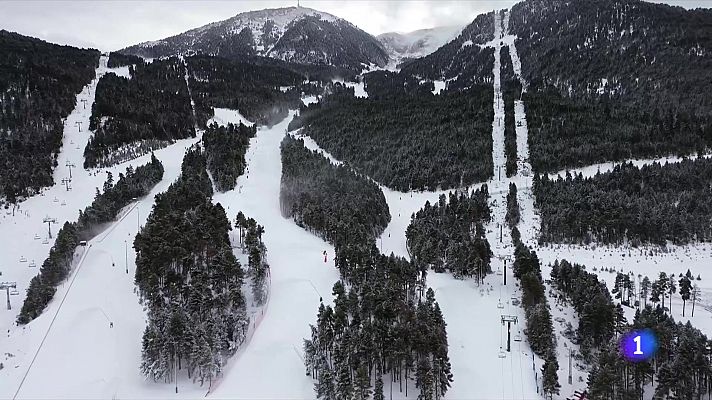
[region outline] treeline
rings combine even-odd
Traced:
[[[109,58],[107,64],[107,68],[113,68],[130,65],[135,65],[144,63],[143,58],[133,55],[129,55],[116,52],[109,52]]]
[[[554,394],[558,394],[560,389],[557,372],[559,368],[556,349],[556,342],[551,313],[546,295],[546,290],[541,273],[541,263],[535,251],[528,248],[521,240],[521,236],[517,226],[519,219],[519,206],[517,200],[517,189],[515,183],[510,183],[507,199],[507,214],[506,219],[511,229],[511,234],[514,246],[514,262],[512,268],[513,274],[520,282],[520,286],[522,291],[521,302],[525,312],[526,324],[525,334],[533,352],[544,360],[542,368],[542,384],[543,392],[551,398]]]
[[[551,282],[573,306],[579,318],[579,325],[575,335],[583,356],[592,366],[588,380],[589,397],[593,399],[627,399],[652,397],[645,393],[647,389],[654,398],[676,398],[693,399],[712,391],[709,339],[690,324],[676,323],[670,314],[666,314],[664,305],[666,294],[669,298],[675,293],[677,281],[684,302],[700,297],[699,289],[692,285],[693,276],[690,271],[676,279],[674,275],[661,272],[658,278],[652,281],[647,276],[640,280],[640,284],[637,289],[628,275],[617,273],[612,293],[624,304],[630,305],[630,297],[643,299],[643,306],[636,311],[632,324],[627,324],[621,305],[615,304],[604,282],[600,281],[595,274],[587,272],[584,266],[563,261],[552,264]],[[636,363],[628,361],[620,354],[620,333],[647,329],[655,332],[658,348],[653,357]],[[649,296],[656,305],[645,304]]]
[[[301,91],[297,88],[292,88],[283,92],[279,87],[297,87],[306,79],[303,75],[277,65],[256,65],[246,62],[234,61],[223,58],[199,55],[187,58],[190,85],[196,109],[196,117],[200,126],[204,127],[207,121],[214,115],[214,107],[236,109],[247,119],[257,123],[270,125],[286,117],[289,109],[297,109],[301,103]]]
[[[460,187],[487,180],[492,174],[492,143],[491,126],[493,118],[493,90],[491,86],[475,86],[468,90],[460,92],[447,91],[438,96],[428,95],[411,96],[405,95],[382,98],[356,98],[346,95],[328,96],[323,100],[308,107],[302,107],[300,115],[290,125],[290,129],[304,128],[302,133],[310,136],[323,148],[339,159],[347,161],[359,170],[386,186],[400,191],[417,190],[433,190]]]
[[[318,153],[305,148],[302,140],[286,136],[281,145],[282,172],[280,196],[280,207],[283,215],[294,219],[297,224],[315,233],[327,241],[334,242],[342,240],[349,235],[375,238],[384,230],[391,218],[385,198],[377,184],[355,173],[346,165],[335,166],[327,159]]]
[[[666,115],[669,111],[682,110],[697,115],[712,116],[712,107],[710,69],[712,65],[712,34],[709,28],[712,12],[704,8],[692,9],[632,0],[570,1],[562,0],[534,0],[516,4],[511,10],[510,31],[518,37],[517,43],[524,77],[534,87],[556,86],[558,92],[576,98],[595,98],[604,93],[617,103],[630,106],[650,115]]]
[[[594,350],[599,349],[613,338],[614,334],[620,332],[625,320],[621,306],[615,304],[604,282],[599,280],[596,274],[587,272],[584,266],[563,260],[557,261],[552,265],[551,278],[553,286],[562,294],[565,299],[571,303],[578,316],[579,324],[576,333],[576,338],[584,358],[590,361]]]
[[[592,241],[620,245],[626,243],[636,246],[643,243],[665,245],[668,241],[677,244],[712,240],[712,227],[710,215],[712,208],[712,159],[700,158],[662,165],[655,163],[639,168],[630,163],[618,165],[610,172],[584,178],[580,175],[552,180],[547,175],[534,177],[535,204],[539,210],[541,217],[540,240],[548,242],[587,243]]]
[[[270,270],[269,265],[266,260],[266,247],[262,240],[262,235],[265,229],[252,218],[245,217],[242,212],[238,212],[235,222],[235,228],[239,230],[239,238],[244,254],[248,254],[248,266],[247,275],[250,279],[254,305],[263,305],[266,301],[269,290],[269,278]]]
[[[180,370],[186,369],[188,377],[203,384],[219,375],[226,360],[244,342],[246,331],[245,300],[241,291],[244,273],[232,250],[228,232],[231,228],[223,206],[212,203],[212,186],[206,171],[206,157],[198,145],[188,150],[183,160],[180,177],[163,193],[156,196],[156,202],[147,222],[134,241],[137,256],[135,280],[140,298],[147,311],[148,324],[143,334],[141,372],[151,380],[171,382]]]
[[[522,98],[527,107],[528,136],[532,166],[536,172],[554,172],[567,168],[580,167],[597,163],[638,158],[651,158],[673,154],[686,155],[705,152],[712,144],[712,121],[710,117],[696,116],[684,108],[671,110],[660,110],[621,104],[605,95],[590,99],[563,96],[549,87],[544,89],[527,91]]]
[[[392,386],[397,384],[397,390],[407,392],[414,380],[422,398],[439,398],[447,391],[452,380],[445,324],[432,290],[425,291],[425,275],[413,264],[402,258],[379,254],[374,238],[382,231],[389,219],[388,209],[382,194],[375,184],[343,167],[334,166],[321,156],[304,148],[301,142],[287,137],[282,145],[283,172],[281,196],[283,206],[290,204],[295,195],[295,187],[303,187],[293,216],[298,223],[330,241],[335,247],[335,264],[342,279],[333,286],[334,306],[321,304],[311,336],[304,344],[306,372],[315,380],[316,397],[320,399],[384,399],[384,376],[390,377]],[[298,214],[301,208],[312,209],[310,219]]]
[[[494,13],[479,14],[473,22],[464,28],[459,36],[430,54],[403,65],[401,72],[433,80],[449,80],[448,89],[464,90],[478,85],[487,84],[491,85],[493,79],[492,72],[494,64],[494,52],[493,47],[480,46],[493,39],[494,31]]]
[[[454,193],[450,192],[448,196],[440,195],[439,201],[433,205],[426,201],[423,208],[411,216],[411,221],[406,232],[407,248],[413,264],[424,271],[431,268],[436,272],[450,271],[456,278],[475,277],[479,283],[483,282],[485,275],[491,272],[490,262],[492,255],[483,224],[490,221],[491,217],[488,201],[488,187],[484,185],[471,193],[466,192]]]
[[[237,125],[231,124],[223,126],[214,123],[206,127],[203,137],[207,162],[207,167],[210,172],[217,190],[223,192],[234,189],[238,177],[242,175],[246,167],[245,155],[248,148],[250,139],[256,135],[257,126],[247,126],[241,123]]]
[[[56,291],[56,287],[68,277],[73,263],[75,251],[81,240],[88,240],[94,237],[101,229],[103,224],[113,221],[120,210],[128,205],[134,198],[145,196],[163,177],[163,166],[159,160],[152,156],[150,163],[135,169],[127,168],[125,174],[119,174],[119,180],[113,185],[113,178],[109,172],[101,194],[97,187],[97,194],[93,202],[84,211],[80,210],[78,221],[73,223],[67,221],[59,231],[48,257],[42,264],[39,274],[31,279],[27,291],[27,295],[17,319],[17,324],[26,324],[39,316],[53,298]]]
[[[711,354],[708,337],[689,323],[677,323],[661,309],[648,306],[636,313],[632,324],[625,326],[625,330],[638,330],[649,329],[655,332],[658,344],[657,353],[649,360],[633,363],[621,357],[618,340],[612,339],[603,346],[589,374],[588,383],[589,396],[593,399],[674,398],[685,399],[696,399],[712,392],[712,365],[710,361]]]
[[[516,132],[514,103],[515,99],[519,99],[521,95],[521,85],[519,80],[515,75],[509,50],[509,46],[503,46],[500,51],[501,73],[500,79],[505,112],[504,121],[498,121],[498,123],[504,123],[505,150],[506,160],[506,176],[509,177],[516,175],[517,171],[517,137]]]
[[[172,58],[164,60],[156,60],[151,63],[139,63],[134,67],[129,67],[131,79],[119,77],[112,73],[105,74],[98,83],[90,121],[90,129],[94,131],[84,151],[84,168],[110,165],[108,161],[117,162],[126,161],[117,159],[111,155],[125,146],[147,141],[164,145],[176,140],[195,136],[195,124],[193,120],[190,98],[185,79],[185,67],[179,58]],[[141,155],[130,152],[132,156]]]
[[[98,66],[100,53],[96,50],[87,50],[53,44],[0,29],[0,137],[0,202],[16,203],[20,198],[38,193],[42,187],[54,184],[52,171],[56,164],[56,159],[62,145],[64,121],[75,107],[77,94],[95,77],[95,70]]]
[[[671,154],[684,155],[708,150],[712,142],[712,81],[710,74],[712,63],[712,35],[709,28],[712,14],[708,9],[686,10],[682,8],[631,0],[572,1],[558,0],[533,0],[512,6],[510,22],[512,32],[518,36],[517,46],[522,63],[522,72],[530,87],[524,99],[527,109],[531,162],[535,171],[548,172],[600,162],[633,158],[649,158]]]
[[[398,97],[402,95],[431,96],[435,85],[431,82],[425,82],[421,83],[416,77],[403,73],[378,70],[363,75],[364,86],[369,98],[377,99],[381,98]]]

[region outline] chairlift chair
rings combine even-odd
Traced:
[[[66,202],[63,200],[61,203],[62,206],[66,206]]]
[[[35,240],[39,240],[40,238],[41,237],[37,234],[35,234],[34,237]]]
[[[18,290],[13,288],[10,292],[10,295],[19,295],[19,291]]]
[[[34,260],[32,260],[32,261],[29,265],[30,268],[32,268],[36,267],[36,264]]]
[[[56,197],[54,197],[53,202],[59,202],[58,198]]]
[[[22,263],[27,262],[27,259],[23,256],[21,256],[19,261]]]
[[[516,342],[521,342],[522,340],[522,336],[518,333],[516,334],[515,335],[513,339]]]
[[[43,238],[42,244],[48,244],[49,242],[47,238],[45,238],[44,240]]]
[[[506,354],[502,349],[500,346],[500,350],[498,354],[498,358],[502,359],[505,358],[506,358]]]
[[[499,309],[503,309],[504,307],[503,303],[500,301],[498,301],[497,308]]]

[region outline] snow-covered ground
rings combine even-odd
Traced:
[[[106,72],[110,72],[115,74],[120,77],[124,77],[130,79],[131,79],[131,76],[129,70],[129,66],[120,66],[122,67],[108,68],[107,67]]]
[[[368,94],[365,89],[364,83],[363,81],[357,82],[346,82],[337,79],[332,81],[335,83],[339,83],[348,87],[354,89],[354,96],[361,98],[367,98]]]
[[[45,215],[58,219],[52,230],[55,234],[63,222],[76,220],[77,212],[92,202],[95,189],[103,184],[108,170],[116,176],[127,166],[147,163],[147,155],[109,169],[83,171],[83,150],[90,135],[87,131],[97,78],[78,95],[77,106],[65,123],[64,142],[54,174],[56,185],[25,201],[14,214],[0,213],[0,269],[3,281],[17,281],[20,294],[11,298],[13,310],[0,312],[0,363],[0,398],[55,398],[196,398],[205,396],[208,389],[181,378],[177,395],[173,384],[146,382],[139,370],[145,314],[134,291],[135,254],[131,248],[132,239],[152,208],[154,195],[166,189],[178,176],[184,151],[201,137],[179,141],[155,153],[165,166],[164,179],[146,196],[126,208],[117,220],[76,254],[76,264],[68,281],[61,285],[44,314],[23,328],[13,324],[24,298],[27,284],[47,255],[54,239],[46,239]],[[712,277],[705,269],[712,259],[712,245],[671,246],[665,253],[656,248],[633,249],[595,246],[539,246],[536,241],[540,221],[533,203],[528,161],[526,111],[523,103],[515,102],[515,114],[519,173],[513,178],[504,177],[504,109],[499,82],[499,46],[508,45],[517,76],[522,79],[514,36],[508,34],[508,13],[495,12],[495,39],[486,45],[495,46],[493,146],[494,176],[488,183],[494,220],[487,227],[487,236],[495,256],[492,261],[493,272],[481,287],[471,280],[456,280],[449,274],[429,273],[427,284],[434,289],[446,322],[454,381],[446,399],[538,398],[535,376],[542,362],[532,355],[523,332],[525,312],[511,301],[520,297],[518,286],[509,268],[512,257],[511,237],[504,220],[508,182],[516,182],[522,216],[519,228],[524,242],[535,248],[544,266],[542,273],[545,279],[550,275],[549,263],[564,258],[597,269],[610,288],[616,274],[599,271],[602,267],[654,277],[660,272],[701,274],[702,297],[691,319],[689,302],[686,317],[707,334],[712,334]],[[279,196],[281,173],[280,144],[292,115],[272,128],[260,127],[246,154],[247,168],[234,190],[215,194],[214,201],[222,203],[232,221],[239,210],[265,227],[264,241],[271,270],[271,289],[268,304],[253,315],[253,337],[228,361],[222,377],[214,382],[208,398],[314,398],[313,381],[303,373],[302,342],[310,335],[309,324],[315,321],[319,300],[330,302],[333,283],[340,277],[333,265],[333,247],[280,215]],[[408,257],[405,234],[411,214],[449,191],[400,193],[381,186],[393,218],[377,242],[383,253]],[[568,348],[577,348],[559,334],[567,322],[578,325],[571,307],[558,305],[549,297],[558,343],[559,379],[562,399],[585,387],[586,371],[573,370],[574,385],[567,385]],[[518,323],[512,327],[512,337],[525,339],[512,342],[512,352],[505,352],[506,329],[501,322],[502,314],[518,317]],[[220,124],[248,122],[235,110],[216,109],[214,121]],[[611,162],[571,171],[588,176],[611,169]],[[340,163],[307,137],[305,146],[317,150],[334,163]],[[672,315],[681,321],[681,298],[673,296]],[[69,175],[68,162],[74,165],[70,192],[60,182]],[[359,96],[366,97],[362,84],[347,83]],[[109,71],[103,56],[96,76]],[[676,162],[680,158],[668,157],[657,161]],[[323,262],[322,251],[327,250],[328,262]],[[313,97],[303,99],[307,104],[318,100]],[[637,160],[638,166],[654,160]],[[633,309],[626,309],[627,316],[632,319]],[[38,268],[28,267],[33,260]]]
[[[116,181],[119,172],[123,172],[128,165],[138,165],[142,162],[138,160],[110,168],[87,171],[83,169],[83,153],[91,133],[88,128],[97,83],[101,76],[111,70],[106,67],[108,57],[100,57],[100,65],[96,71],[96,78],[77,95],[76,106],[64,123],[63,145],[57,159],[58,165],[53,172],[54,186],[44,189],[40,195],[34,196],[19,204],[19,210],[4,210],[0,216],[0,270],[3,281],[17,282],[18,294],[10,298],[13,310],[0,310],[0,330],[5,331],[13,325],[23,301],[29,280],[38,273],[40,265],[48,255],[57,232],[65,221],[75,221],[78,216],[78,210],[83,209],[93,201],[96,186],[101,187],[106,179],[106,171],[111,171]],[[57,220],[51,225],[52,239],[48,234],[48,224],[42,222],[46,216]],[[71,173],[71,181],[65,186],[61,180],[70,178]],[[19,262],[23,256],[28,261]]]
[[[206,122],[208,126],[213,123],[217,123],[219,125],[226,125],[229,123],[238,124],[236,123],[241,123],[250,126],[254,124],[249,121],[240,114],[239,111],[230,109],[222,108],[214,108],[214,116]]]

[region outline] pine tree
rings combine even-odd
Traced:
[[[557,359],[555,355],[550,353],[546,358],[543,366],[542,367],[542,375],[543,383],[542,385],[544,393],[549,396],[550,400],[555,395],[559,394],[560,385],[558,381],[558,371],[559,367]]]
[[[355,392],[354,400],[368,400],[371,395],[371,384],[369,375],[368,370],[364,364],[361,364],[356,371],[356,375],[354,384]]]
[[[681,297],[683,301],[683,312],[682,316],[685,317],[685,309],[687,300],[689,300],[691,296],[692,286],[690,279],[686,275],[679,279],[679,290]],[[689,274],[689,269],[688,272]]]
[[[692,288],[691,295],[693,303],[692,304],[692,309],[691,316],[694,317],[694,313],[696,301],[700,298],[701,292],[700,287],[696,284],[694,284]]]
[[[647,306],[647,301],[649,293],[650,293],[651,285],[650,279],[646,276],[642,279],[640,289],[640,295],[643,299],[644,303],[644,307]]]
[[[670,274],[668,279],[668,283],[667,288],[668,288],[669,306],[670,313],[672,313],[672,304],[671,306],[673,294],[676,293],[677,288],[674,274]]]

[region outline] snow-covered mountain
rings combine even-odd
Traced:
[[[411,58],[416,58],[425,56],[435,51],[441,46],[455,38],[462,30],[463,26],[444,26],[426,29],[422,29],[406,33],[392,32],[384,33],[377,36],[377,38],[386,50],[392,60],[399,60]]]
[[[239,58],[248,55],[266,56],[292,62],[315,64],[325,64],[359,70],[364,66],[372,65],[383,66],[388,62],[388,55],[377,39],[347,21],[326,13],[303,7],[282,8],[245,12],[223,21],[212,23],[165,39],[142,43],[120,50],[124,53],[153,58],[172,55],[201,53],[222,56],[228,58]]]

